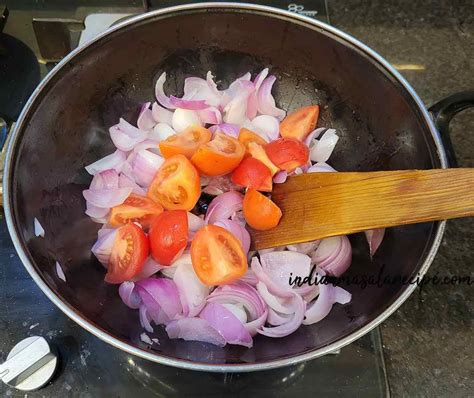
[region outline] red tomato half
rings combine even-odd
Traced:
[[[288,173],[293,171],[298,167],[305,165],[308,161],[309,157],[309,150],[307,146],[299,140],[292,138],[281,138],[266,145],[265,150],[270,160],[278,167],[282,170],[286,170]]]
[[[160,203],[165,209],[172,210],[190,210],[194,207],[200,196],[201,191],[200,184],[200,178],[198,172],[188,159],[184,155],[178,154],[167,159],[158,170],[148,190],[147,196],[157,203]]]
[[[163,207],[152,200],[150,198],[131,193],[127,199],[125,200],[123,204],[116,206],[111,209],[109,220],[109,224],[113,226],[121,226],[133,222],[137,222],[141,224],[144,229],[148,228],[152,219],[163,212]]]
[[[252,188],[260,191],[264,191],[268,192],[272,191],[272,176],[269,168],[259,160],[252,157],[249,157],[244,159],[234,171],[233,171],[231,179],[233,183],[248,188]]]
[[[149,243],[147,237],[141,228],[135,224],[131,223],[118,229],[112,250],[108,266],[108,271],[105,277],[106,282],[114,284],[119,284],[131,279],[141,271],[144,263],[149,253]]]
[[[149,234],[151,250],[153,258],[161,265],[169,265],[177,259],[183,252],[187,244],[188,236],[188,223],[187,212],[183,210],[173,210],[164,212],[153,221]]]
[[[206,285],[211,286],[231,283],[239,279],[247,272],[248,268],[246,255],[243,250],[241,243],[232,233],[221,227],[213,225],[206,225],[197,232],[192,241],[191,248],[191,257],[194,270],[199,279]]]

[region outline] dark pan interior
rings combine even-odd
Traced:
[[[191,75],[204,76],[209,69],[216,75],[221,88],[249,70],[254,74],[268,66],[278,77],[275,92],[278,105],[289,111],[304,105],[320,103],[322,109],[319,126],[335,127],[342,136],[330,162],[338,171],[403,169],[412,168],[424,169],[440,166],[433,140],[412,99],[396,79],[357,48],[324,30],[262,12],[255,13],[224,8],[150,17],[132,26],[125,26],[83,50],[55,74],[35,102],[20,132],[13,164],[12,192],[15,224],[27,252],[39,273],[53,291],[90,322],[120,340],[145,348],[139,337],[141,332],[137,311],[128,310],[119,299],[117,287],[103,283],[104,270],[90,252],[99,226],[84,215],[85,205],[81,192],[92,180],[82,167],[113,151],[107,128],[123,117],[134,123],[140,104],[153,98],[154,83],[161,72],[166,70],[169,78],[165,89],[170,93],[181,94],[184,78]],[[154,349],[162,356],[215,364],[260,363],[290,357],[320,348],[347,336],[378,316],[405,290],[405,286],[397,284],[363,289],[354,285],[347,287],[353,294],[352,304],[344,306],[337,305],[326,319],[316,325],[303,327],[283,340],[258,336],[252,349],[237,347],[218,348],[201,343],[170,341],[161,329],[156,332],[161,344]],[[435,224],[423,224],[390,229],[373,262],[369,258],[367,244],[362,234],[352,236],[354,259],[348,275],[375,275],[383,264],[386,274],[413,275],[422,264],[433,238]],[[36,238],[33,231],[33,217],[40,219],[47,233],[46,239]],[[56,260],[62,264],[68,283],[58,280],[54,265]]]

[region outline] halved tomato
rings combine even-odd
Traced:
[[[163,207],[152,200],[150,198],[131,193],[127,199],[125,200],[123,204],[116,206],[111,209],[110,215],[108,223],[113,226],[121,226],[133,222],[137,222],[141,224],[143,228],[148,228],[153,218],[159,215],[163,212]]]
[[[241,161],[245,153],[245,148],[243,144],[234,138],[221,133],[216,133],[213,140],[200,146],[194,154],[191,159],[192,162],[201,173],[207,176],[218,176],[227,174],[237,167]]]
[[[201,192],[199,175],[196,169],[184,155],[179,154],[171,157],[164,162],[158,170],[148,190],[147,196],[156,202],[161,204],[165,209],[172,210],[190,210],[194,207],[198,200]]]
[[[204,284],[211,286],[231,283],[240,278],[246,273],[248,268],[247,259],[242,247],[241,243],[232,233],[221,227],[213,225],[207,225],[199,230],[195,235],[191,244],[191,255],[192,263],[195,273]]]
[[[169,158],[177,154],[181,154],[190,159],[200,145],[209,142],[211,138],[211,132],[207,129],[198,125],[194,125],[189,127],[181,133],[172,135],[159,143],[160,151],[164,158]]]
[[[243,212],[246,222],[253,228],[257,230],[267,230],[277,226],[282,216],[282,213],[279,207],[270,199],[254,189],[249,189],[244,196],[243,205]]]
[[[187,212],[183,210],[173,210],[164,212],[154,220],[150,229],[149,236],[152,256],[160,265],[169,265],[181,256],[187,244],[188,236],[188,223]]]
[[[307,106],[299,109],[286,116],[280,125],[280,136],[288,138],[295,138],[301,141],[303,141],[309,133],[315,129],[319,114],[319,108],[318,104],[313,106]]]
[[[245,128],[241,128],[240,132],[239,133],[238,139],[245,147],[248,154],[250,153],[248,149],[248,145],[251,141],[255,143],[263,146],[267,144],[267,141],[257,134]]]
[[[248,148],[251,155],[252,156],[262,162],[270,171],[272,176],[278,172],[279,168],[271,161],[266,153],[264,148],[260,145],[256,143],[252,142],[248,143]]]
[[[149,253],[149,244],[148,239],[142,229],[135,224],[131,223],[119,228],[113,245],[108,267],[108,271],[105,277],[106,282],[114,284],[118,284],[130,280],[142,270],[145,261]]]
[[[270,192],[272,189],[272,176],[270,170],[260,161],[252,157],[245,158],[233,172],[230,180],[235,184],[248,188],[253,188],[260,191]]]
[[[287,172],[291,172],[298,167],[307,164],[309,157],[309,149],[304,143],[294,138],[280,138],[280,139],[273,141],[265,146],[265,150],[270,160],[278,167],[282,170],[286,170]]]

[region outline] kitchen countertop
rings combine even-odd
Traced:
[[[387,2],[347,0],[341,1],[329,0],[329,14],[333,25],[351,34],[371,47],[393,64],[402,65],[417,65],[417,70],[399,70],[415,89],[427,106],[453,93],[474,88],[474,3],[467,1],[395,1]],[[396,397],[407,396],[411,397],[420,396],[456,397],[467,396],[474,391],[473,369],[474,347],[472,341],[473,297],[474,285],[447,285],[435,286],[430,284],[416,291],[381,327],[387,368],[392,395]],[[448,221],[443,242],[434,262],[428,272],[427,276],[469,276],[474,280],[472,265],[474,261],[474,218]],[[460,167],[474,167],[474,108],[457,115],[451,124],[451,134]]]

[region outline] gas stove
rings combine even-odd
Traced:
[[[376,329],[338,352],[294,366],[261,372],[224,374],[187,371],[152,363],[121,351],[100,340],[69,319],[46,298],[24,269],[15,251],[2,216],[0,220],[0,254],[2,261],[0,269],[0,362],[5,361],[8,353],[17,342],[29,336],[43,336],[57,350],[59,359],[58,370],[50,382],[40,390],[26,393],[28,397],[48,397],[79,396],[83,397],[116,396],[125,397],[138,396],[257,396],[302,397],[317,393],[325,397],[351,397],[355,396],[374,397],[389,396],[389,391],[380,332]],[[71,50],[120,20],[150,10],[175,5],[181,2],[171,0],[139,1],[72,1],[65,5],[60,1],[16,1],[6,2],[9,12],[1,6],[0,28],[4,25],[0,40],[0,141],[4,141],[9,127],[13,124],[29,95],[49,70]],[[325,0],[288,2],[275,0],[259,2],[330,22]],[[3,384],[0,391],[3,396],[26,396],[24,392],[13,389]]]

